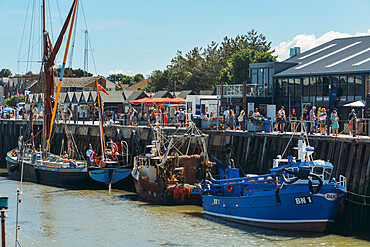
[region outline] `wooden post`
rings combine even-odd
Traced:
[[[2,243],[2,247],[5,247],[6,246],[5,235],[5,210],[1,210],[1,227]]]

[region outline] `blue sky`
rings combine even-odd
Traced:
[[[113,72],[119,72],[131,75],[141,73],[146,76],[152,71],[158,69],[163,70],[175,55],[178,49],[186,52],[195,47],[204,47],[212,41],[221,42],[224,36],[234,37],[239,34],[244,34],[252,28],[263,34],[271,41],[281,60],[287,57],[289,48],[293,46],[301,46],[303,51],[334,38],[369,34],[368,12],[370,8],[370,1],[338,1],[281,1],[197,0],[180,1],[172,0],[81,0],[84,9],[96,66],[95,70],[90,51],[89,56],[89,72],[107,75]],[[42,0],[0,0],[0,68],[9,68],[14,73],[23,73],[26,69],[38,72],[41,66],[37,63],[17,63],[23,28],[28,6],[34,6],[36,19],[40,20],[39,11]],[[29,12],[21,52],[22,61],[33,60],[40,60],[40,45],[37,41],[41,35],[38,21],[31,22],[31,10]],[[83,68],[84,38],[82,31],[85,27],[80,5],[73,61],[73,68]],[[52,38],[56,39],[57,32],[61,26],[61,20],[58,9],[59,4],[63,21],[73,0],[48,0],[52,14],[53,32]],[[35,30],[31,46],[37,47],[26,56],[29,45],[31,23],[34,23]],[[60,65],[64,51],[64,44],[57,60],[57,66]]]

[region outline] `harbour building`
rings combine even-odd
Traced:
[[[348,114],[351,109],[343,106],[348,103],[361,100],[364,102],[368,99],[370,82],[370,36],[365,36],[361,37],[357,37],[336,39],[285,60],[284,62],[291,65],[290,67],[273,75],[274,83],[275,104],[279,107],[283,105],[289,109],[295,108],[297,112],[301,112],[302,106],[306,104],[324,107],[332,106],[338,110],[342,118],[347,118]],[[332,95],[335,87],[336,93]]]
[[[244,108],[249,111],[258,106],[261,113],[273,119],[277,111],[281,106],[285,106],[287,115],[294,108],[299,116],[304,106],[310,107],[314,105],[318,107],[334,108],[338,109],[342,129],[351,109],[343,105],[360,100],[361,104],[365,104],[365,108],[356,108],[358,115],[365,118],[370,118],[370,36],[355,37],[335,39],[302,53],[298,47],[291,48],[289,59],[278,62],[254,63],[249,64],[249,77],[244,84],[237,84],[218,86],[217,93],[221,101],[221,111],[231,107],[237,114]]]

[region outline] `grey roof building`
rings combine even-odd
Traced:
[[[169,97],[167,98],[172,98],[174,97],[172,93],[168,91],[159,91],[155,93],[153,97],[154,98],[165,98]]]
[[[293,65],[288,69],[274,75],[275,77],[300,76],[330,74],[341,74],[370,73],[370,36],[363,36],[361,37],[357,37],[336,39],[316,47],[284,61]]]

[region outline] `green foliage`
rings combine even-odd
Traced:
[[[8,69],[2,69],[0,72],[0,77],[8,77],[12,76],[12,72]]]
[[[13,96],[10,98],[6,99],[6,102],[5,100],[6,105],[11,107],[15,107],[17,103],[17,96],[15,96],[17,95]],[[19,102],[25,102],[25,96],[23,95],[19,95]]]
[[[133,79],[135,79],[131,76],[126,76],[122,78],[121,81],[122,84],[127,84],[132,85]]]
[[[65,68],[63,77],[74,77],[78,78],[86,76],[85,75],[89,77],[94,75],[91,73],[85,72],[84,70],[80,69]],[[60,77],[61,69],[62,68],[59,68],[54,70],[54,75],[58,77]]]
[[[136,83],[141,81],[145,79],[143,75],[141,74],[136,74],[133,79],[133,83]]]
[[[233,54],[233,56],[229,59],[226,67],[222,70],[221,75],[221,80],[230,84],[241,84],[245,81],[249,80],[249,63],[271,62],[276,61],[276,57],[272,56],[271,52],[261,51],[247,48]]]
[[[200,48],[196,47],[184,55],[181,51],[177,52],[176,57],[171,60],[171,64],[163,71],[154,71],[151,76],[151,81],[148,87],[151,91],[168,90],[173,90],[174,83],[176,80],[176,90],[207,90],[212,89],[221,82],[236,83],[241,83],[249,80],[249,63],[260,62],[267,62],[276,61],[276,57],[272,56],[271,46],[271,42],[268,42],[265,36],[256,32],[254,29],[243,35],[239,35],[235,38],[231,38],[225,37],[221,43],[212,42],[205,48]]]
[[[121,81],[122,79],[122,78],[126,77],[126,75],[119,73],[117,74],[112,74],[108,76],[108,80],[113,81],[111,82],[117,81]]]
[[[126,75],[119,73],[117,74],[112,74],[108,76],[108,80],[113,81],[120,81],[122,85],[123,84],[126,84],[131,85],[145,79],[143,75],[141,74],[136,74],[134,77]]]

